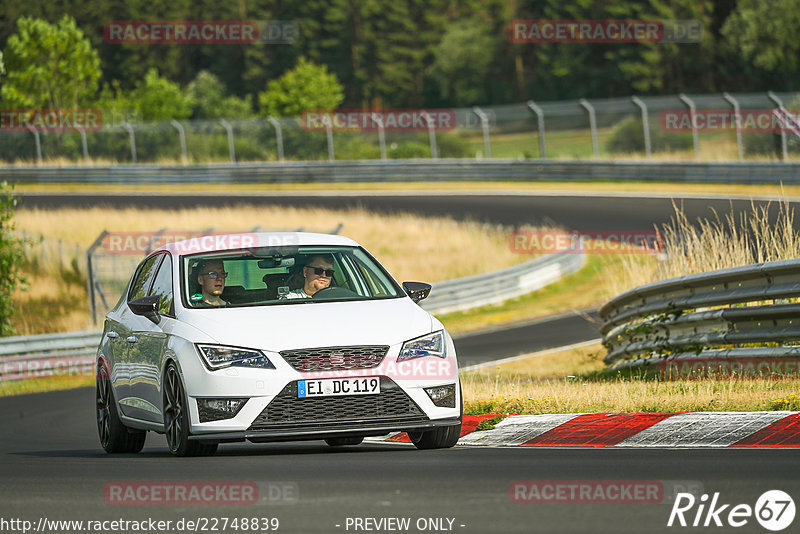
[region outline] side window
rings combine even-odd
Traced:
[[[161,254],[157,254],[146,259],[140,266],[136,274],[128,295],[128,300],[134,300],[145,296],[148,288],[158,266],[160,259],[164,256]]]
[[[159,313],[167,315],[174,315],[173,305],[172,270],[172,262],[167,254],[157,274],[149,295],[155,295],[159,297]]]

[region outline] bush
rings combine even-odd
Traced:
[[[611,135],[606,144],[606,148],[610,153],[617,154],[644,153],[645,149],[642,122],[640,116],[629,116],[615,125]],[[650,132],[651,145],[653,152],[662,151],[674,151],[689,150],[693,147],[691,133],[666,133],[660,129],[653,129],[651,124]]]
[[[23,281],[19,269],[24,257],[21,240],[12,235],[13,226],[13,216],[17,201],[10,193],[11,186],[5,181],[0,183],[0,336],[8,336],[14,333],[11,321],[14,309],[12,298],[19,283]]]

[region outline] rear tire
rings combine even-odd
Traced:
[[[364,437],[360,436],[353,437],[346,437],[330,438],[326,438],[325,441],[328,445],[333,447],[346,446],[358,445],[363,442]]]
[[[137,453],[141,451],[146,439],[147,431],[132,429],[125,426],[120,419],[107,371],[103,362],[98,365],[96,381],[96,404],[98,432],[101,445],[106,452],[111,454],[122,453]]]
[[[164,406],[163,410],[165,431],[168,446],[170,451],[173,455],[181,457],[194,456],[211,456],[217,451],[218,443],[206,443],[189,439],[189,414],[187,398],[184,391],[180,377],[175,364],[169,363],[165,372],[164,386]]]

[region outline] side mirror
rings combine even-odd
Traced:
[[[419,282],[403,282],[402,286],[410,298],[416,303],[426,298],[429,294],[432,287],[430,284]]]
[[[129,301],[127,303],[132,312],[137,315],[143,316],[150,320],[157,325],[160,321],[160,316],[158,312],[159,298],[157,295],[152,295]]]

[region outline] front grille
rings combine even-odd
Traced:
[[[368,395],[332,396],[312,398],[298,398],[297,381],[289,383],[273,400],[252,423],[251,429],[261,429],[281,426],[310,425],[335,423],[406,420],[411,421],[427,420],[426,416],[411,398],[391,379],[381,377],[381,393]]]
[[[334,347],[314,348],[284,351],[279,353],[295,370],[303,372],[332,371],[363,369],[375,368],[380,365],[388,350],[389,346],[351,346],[347,347]]]

